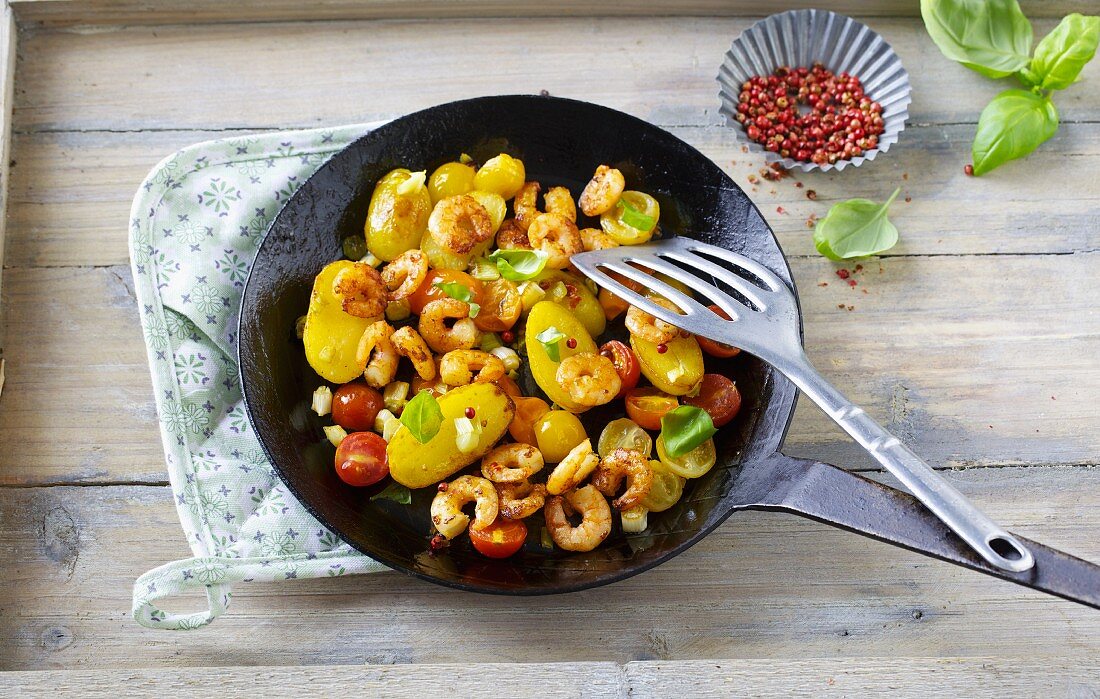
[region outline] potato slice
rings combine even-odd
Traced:
[[[352,267],[355,263],[346,259],[328,264],[316,277],[311,295],[303,336],[307,361],[317,374],[326,380],[335,383],[345,383],[354,379],[363,372],[364,366],[356,361],[356,349],[365,329],[376,319],[360,318],[344,312],[340,300],[333,291],[334,278],[343,270]]]
[[[494,383],[474,383],[451,390],[437,399],[444,419],[439,431],[432,439],[424,443],[419,442],[408,429],[401,429],[394,435],[387,448],[390,475],[399,483],[412,489],[426,487],[445,479],[480,458],[491,449],[504,434],[514,415],[515,408],[511,398]],[[455,418],[464,417],[468,406],[475,410],[474,420],[481,423],[482,429],[477,448],[468,453],[462,453],[457,449]]]
[[[685,337],[679,336],[666,344],[666,352],[658,352],[658,345],[631,334],[630,343],[638,359],[641,372],[655,387],[669,394],[677,396],[688,394],[702,380],[704,373],[704,362],[701,350],[694,336]]]
[[[571,412],[582,412],[588,409],[574,402],[565,387],[557,382],[556,374],[560,361],[553,361],[537,338],[538,334],[553,326],[568,338],[576,339],[576,347],[568,348],[565,338],[558,343],[560,360],[581,352],[596,353],[598,347],[579,319],[562,305],[549,301],[540,301],[533,306],[528,316],[525,334],[525,343],[530,370],[537,384],[555,404]]]

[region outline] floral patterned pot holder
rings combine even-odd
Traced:
[[[387,568],[351,548],[319,523],[287,491],[264,456],[244,410],[236,357],[236,329],[243,286],[260,240],[283,202],[330,156],[370,129],[371,124],[336,128],[277,133],[212,141],[188,147],[163,160],[146,178],[133,201],[130,228],[130,252],[141,323],[144,333],[173,500],[194,556],[150,570],[136,581],[133,593],[133,617],[144,626],[167,629],[191,629],[206,625],[228,608],[233,583],[378,572]],[[188,614],[164,612],[155,605],[158,598],[204,590],[210,606],[206,611]]]

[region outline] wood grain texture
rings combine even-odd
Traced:
[[[300,697],[328,697],[346,692],[352,686],[370,696],[418,698],[438,692],[441,678],[446,678],[451,697],[483,697],[483,677],[492,676],[495,696],[569,696],[603,698],[689,696],[698,697],[784,697],[865,695],[920,687],[920,695],[931,699],[960,697],[1049,696],[1094,697],[1100,689],[1092,663],[1053,656],[1010,661],[1000,658],[890,658],[706,661],[634,661],[623,664],[601,662],[482,664],[472,673],[468,665],[449,665],[266,667],[259,673],[255,667],[206,668],[199,678],[189,669],[73,670],[0,674],[0,689],[13,698],[78,696],[90,699],[170,693],[174,697],[208,698],[210,685],[229,693],[277,692]]]
[[[128,615],[132,581],[148,568],[188,555],[166,487],[94,487],[0,488],[0,558],[7,562],[0,597],[0,668],[87,669],[110,667],[353,664],[675,660],[706,658],[920,656],[984,655],[1007,657],[1057,652],[1065,658],[1094,660],[1100,649],[1096,611],[781,513],[738,514],[687,553],[654,570],[613,586],[562,596],[515,598],[460,593],[392,573],[269,584],[237,584],[229,612],[209,628],[190,633],[168,633],[139,628]],[[1009,529],[1086,558],[1100,558],[1100,540],[1085,533],[1100,529],[1100,469],[1079,467],[971,469],[950,475],[958,487]],[[198,599],[165,600],[165,608],[183,612]]]
[[[1100,391],[1100,315],[1086,311],[1093,302],[1092,281],[1100,270],[1100,252],[1074,255],[945,257],[897,257],[869,263],[854,276],[860,284],[851,288],[834,274],[835,266],[819,256],[791,260],[801,290],[808,352],[826,376],[935,465],[962,466],[1040,463],[1094,463],[1100,448],[1100,418],[1089,399]],[[4,401],[0,401],[0,450],[21,455],[0,470],[0,483],[164,481],[163,462],[144,350],[128,267],[11,269],[4,290],[10,362]],[[787,441],[787,452],[857,468],[875,468],[875,464],[813,405],[803,401]],[[73,313],[72,299],[81,299],[80,313]]]
[[[668,18],[660,20],[614,17],[591,19],[546,18],[491,20],[284,23],[182,26],[27,32],[20,45],[15,118],[17,131],[263,128],[307,127],[387,118],[442,102],[488,94],[548,92],[613,106],[659,125],[721,125],[714,77],[731,40],[752,21],[739,18]],[[911,123],[973,123],[989,99],[1011,84],[992,81],[944,58],[916,20],[883,18],[873,23],[910,69],[914,101],[910,107]],[[1100,62],[1085,67],[1081,84],[1057,94],[1061,122],[1096,120],[1100,107],[1100,92],[1088,86],[1100,77]],[[1046,33],[1054,22],[1035,21],[1036,34]]]
[[[11,151],[11,132],[16,54],[17,28],[10,7],[6,4],[0,5],[0,260],[4,260],[10,181],[10,169],[8,162]],[[5,361],[3,357],[4,337],[0,322],[0,392],[3,388]],[[0,319],[4,313],[0,308]]]

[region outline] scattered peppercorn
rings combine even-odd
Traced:
[[[448,540],[442,534],[436,533],[431,539],[429,543],[429,553],[434,554],[448,547]]]
[[[908,195],[907,195],[904,200],[907,203],[911,203],[912,199],[912,197]]]
[[[854,287],[859,283],[854,279],[848,279],[847,282],[850,287]]]
[[[804,184],[800,181],[796,181],[795,184],[796,188],[803,188],[804,186]]]
[[[577,340],[571,337],[566,340],[566,346],[570,349],[575,349],[577,346]]]
[[[848,269],[842,268],[837,270],[836,269],[836,274],[839,278],[843,279],[847,279],[850,277],[850,273]]]
[[[779,67],[771,76],[754,76],[742,84],[736,118],[744,126],[748,137],[770,151],[802,162],[831,163],[859,156],[877,147],[878,137],[885,130],[881,104],[866,97],[863,86],[859,79],[846,73],[834,74],[819,63],[809,68]]]
[[[475,418],[476,412],[473,407],[466,407],[464,412],[466,418],[471,419]]]
[[[550,96],[549,90],[543,89],[539,92],[540,96],[546,97]]]
[[[781,206],[777,206],[777,213],[781,214],[785,214],[788,212]]]
[[[813,201],[817,201],[817,195],[816,191],[811,189],[806,191],[806,196],[809,200]]]
[[[445,492],[447,491],[449,486],[447,482],[440,482],[437,487],[437,491],[440,492]]]
[[[859,272],[863,270],[863,265],[861,264],[857,264],[854,269],[853,271],[855,272]]]
[[[754,174],[749,174],[747,178],[749,182],[753,184],[757,184],[759,182],[759,178]]]
[[[771,181],[779,181],[791,176],[789,171],[783,167],[781,163],[772,163],[768,166],[760,169],[760,175],[765,179]]]
[[[966,164],[964,167],[964,173],[968,176],[973,176],[974,172],[973,164]]]
[[[816,226],[817,218],[816,214],[812,214],[806,219],[806,224],[807,228],[813,228]]]
[[[819,282],[818,285],[820,287],[824,287],[828,286],[828,282]]]
[[[667,345],[662,343],[657,345],[656,349],[659,354],[663,354],[667,352],[669,350],[668,349]]]
[[[509,330],[501,332],[501,340],[506,344],[510,344],[514,342],[515,336],[513,332]]]

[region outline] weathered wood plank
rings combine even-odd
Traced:
[[[933,698],[1027,696],[1091,696],[1100,691],[1092,663],[1055,656],[1020,658],[887,658],[775,660],[771,659],[740,659],[736,661],[633,661],[623,665],[600,662],[551,663],[486,663],[475,666],[442,664],[352,667],[344,665],[296,667],[237,667],[205,668],[199,677],[193,670],[177,668],[118,670],[71,670],[11,672],[0,675],[0,687],[9,697],[79,697],[91,699],[170,692],[173,697],[208,698],[211,685],[231,694],[272,691],[293,696],[326,697],[341,694],[352,686],[370,696],[418,698],[438,692],[442,678],[446,678],[449,697],[484,697],[486,677],[490,677],[496,696],[517,696],[638,697],[747,697],[765,695],[776,697],[849,696],[919,688],[921,696]]]
[[[820,257],[793,260],[794,275],[801,288],[808,350],[826,376],[935,464],[959,466],[1036,463],[1095,463],[1100,449],[1100,419],[1089,398],[1100,392],[1100,315],[1090,312],[1092,281],[1100,270],[1100,253],[1070,255],[953,257],[897,257],[870,264],[855,276],[860,285],[851,288],[834,275],[834,265]],[[163,481],[162,455],[128,267],[90,268],[9,269],[3,300],[7,313],[9,378],[0,410],[0,452],[19,455],[0,470],[0,483]],[[873,463],[812,405],[803,401],[788,439],[788,451],[852,467],[873,467]],[[79,314],[73,311],[72,299],[81,299]]]
[[[967,125],[911,127],[903,140],[883,160],[866,165],[858,182],[846,174],[803,174],[777,183],[758,179],[763,158],[745,153],[724,127],[672,127],[671,131],[696,147],[729,172],[753,199],[775,229],[785,251],[791,255],[816,255],[807,221],[811,215],[823,217],[834,202],[856,195],[884,200],[896,185],[904,190],[890,213],[903,237],[891,254],[1065,253],[1100,249],[1100,201],[1093,186],[1093,173],[1100,171],[1100,124],[1069,124],[1026,161],[1011,163],[986,178],[967,178],[963,173],[975,127]],[[126,234],[129,203],[142,179],[161,157],[191,143],[245,132],[172,131],[118,134],[101,132],[20,134],[16,135],[6,265],[12,267],[128,264]],[[1020,185],[1030,172],[1051,173]],[[818,200],[806,198],[812,189]]]
[[[0,594],[0,665],[5,669],[78,669],[166,665],[351,664],[669,660],[764,657],[966,656],[1027,657],[1056,651],[1064,658],[1093,662],[1100,649],[1100,616],[1091,610],[788,515],[742,513],[678,559],[621,584],[571,595],[520,599],[459,593],[392,573],[268,585],[238,584],[230,610],[207,631],[169,633],[140,629],[127,614],[132,580],[147,569],[187,554],[167,487],[0,488],[0,558],[7,562]],[[950,475],[962,490],[1012,530],[1089,559],[1100,554],[1100,469],[1079,467],[972,469]],[[168,608],[181,610],[198,603],[187,598]]]
[[[6,3],[0,7],[0,261],[4,260],[10,183],[10,168],[8,164],[11,149],[11,132],[16,54],[17,29],[14,17],[9,6]],[[4,335],[0,322],[0,392],[3,388],[5,361],[3,357]],[[0,318],[4,314],[0,308]]]
[[[658,22],[650,19],[611,17],[594,19],[532,18],[481,20],[198,25],[38,32],[27,32],[20,46],[14,123],[17,131],[174,128],[270,128],[356,122],[390,117],[441,102],[484,94],[548,92],[603,103],[662,125],[720,124],[714,77],[731,40],[752,21],[744,18],[668,18]],[[916,20],[883,18],[872,22],[910,67],[915,100],[909,109],[914,123],[974,123],[982,107],[1009,82],[994,82],[945,59]],[[1062,121],[1094,120],[1100,106],[1100,92],[1088,86],[1100,76],[1100,64],[1092,62],[1081,75],[1085,84],[1059,93],[1057,100]],[[1034,27],[1041,36],[1054,22],[1040,19]],[[332,95],[356,95],[357,99],[333,99]]]

